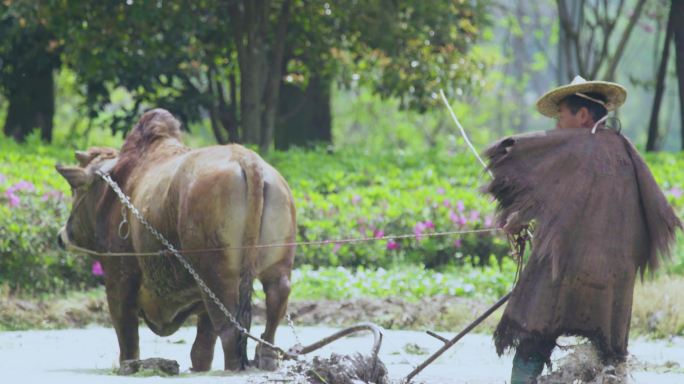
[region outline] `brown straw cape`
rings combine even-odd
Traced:
[[[565,98],[574,94],[578,93],[586,95],[586,93],[598,93],[604,95],[606,98],[605,106],[608,111],[612,111],[618,108],[625,102],[627,95],[626,89],[620,85],[616,83],[601,81],[588,81],[580,76],[576,76],[571,83],[551,90],[542,96],[536,103],[537,109],[542,115],[549,117],[556,117],[559,112],[559,103]]]

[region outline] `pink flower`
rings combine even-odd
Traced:
[[[440,188],[437,189],[437,194],[442,195],[446,192],[445,191],[444,189],[440,187]]]
[[[462,242],[460,238],[454,241],[454,245],[456,248],[460,248],[462,246]]]
[[[470,221],[472,222],[476,222],[480,219],[480,215],[479,211],[473,210],[470,213]]]
[[[92,265],[92,274],[96,276],[102,276],[104,275],[104,271],[100,262],[99,261],[95,261]]]
[[[399,243],[395,242],[395,241],[391,239],[389,240],[388,240],[386,248],[388,249],[386,250],[396,250],[400,248],[400,247]]]
[[[380,238],[381,238],[385,235],[383,230],[379,229],[376,229],[373,234],[373,237],[377,239]]]
[[[341,244],[337,243],[336,242],[333,248],[332,253],[335,254],[338,252],[341,247]]]
[[[451,203],[448,199],[444,199],[443,202],[443,206],[447,208],[450,208],[451,207]]]
[[[432,221],[430,220],[428,220],[423,223],[426,229],[434,229],[435,227]]]
[[[463,212],[465,208],[463,201],[459,200],[457,203],[457,209],[459,212]]]
[[[360,203],[361,197],[357,195],[356,195],[355,194],[352,198],[352,204],[356,205],[359,201]]]
[[[683,191],[678,187],[672,187],[668,192],[670,195],[677,199],[681,198],[683,194]]]

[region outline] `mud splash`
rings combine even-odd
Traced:
[[[630,368],[633,363],[631,360],[615,365],[605,365],[603,364],[595,347],[588,343],[586,344],[581,344],[571,347],[573,351],[566,356],[555,362],[556,367],[553,371],[546,375],[539,377],[537,381],[538,384],[563,384],[567,383],[582,384],[617,384],[630,383],[629,374]]]

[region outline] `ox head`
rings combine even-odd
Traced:
[[[79,166],[68,166],[56,165],[56,170],[64,177],[71,187],[73,198],[72,210],[65,226],[62,227],[58,233],[58,244],[63,248],[67,248],[73,244],[84,248],[95,249],[95,231],[96,205],[101,196],[101,189],[93,187],[101,180],[96,174],[97,169],[108,173],[113,167],[119,154],[115,149],[94,147],[86,151],[76,151],[75,156]]]

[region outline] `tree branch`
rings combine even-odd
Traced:
[[[609,62],[609,66],[604,77],[606,80],[610,81],[614,79],[615,72],[618,64],[624,51],[627,42],[631,34],[634,27],[642,12],[646,0],[639,0],[639,1],[635,9],[630,18],[629,23],[618,45],[618,47],[615,53]]]

